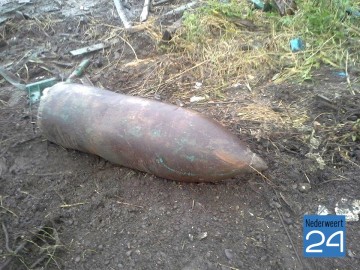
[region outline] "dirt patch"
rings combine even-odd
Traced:
[[[3,79],[0,83],[0,218],[2,225],[0,236],[0,267],[6,263],[5,269],[285,269],[357,269],[360,261],[360,245],[359,222],[348,222],[347,227],[347,257],[339,259],[305,259],[302,254],[302,220],[304,214],[316,213],[320,204],[333,211],[340,198],[359,199],[360,152],[358,130],[360,96],[351,94],[347,80],[328,68],[320,69],[312,82],[301,85],[291,84],[276,85],[266,81],[250,89],[244,84],[237,84],[223,90],[221,99],[211,94],[204,102],[190,103],[189,96],[203,95],[210,86],[199,89],[195,86],[199,79],[191,71],[192,63],[187,57],[174,54],[164,54],[149,31],[126,34],[120,30],[112,2],[101,2],[88,7],[78,16],[64,17],[64,8],[46,15],[42,12],[36,20],[17,17],[1,25],[2,37],[7,44],[0,48],[0,61],[27,82],[55,76],[66,77],[81,60],[70,56],[68,51],[108,39],[110,48],[90,55],[91,65],[86,73],[91,84],[120,92],[153,98],[195,109],[219,121],[248,143],[252,149],[266,160],[270,168],[263,174],[238,177],[216,184],[185,184],[166,180],[112,164],[98,157],[62,148],[45,140],[38,131],[36,124],[37,104],[30,106],[26,94],[10,86]],[[352,88],[359,92],[359,81],[351,79]],[[23,12],[36,12],[24,7]]]

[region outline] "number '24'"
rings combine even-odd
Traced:
[[[326,246],[331,247],[338,247],[340,248],[340,252],[343,252],[344,248],[343,241],[344,240],[343,231],[338,231],[330,235],[326,242]],[[309,245],[306,249],[306,252],[311,253],[321,253],[324,251],[321,249],[314,249],[312,248],[320,246],[324,244],[326,238],[323,232],[322,232],[318,230],[312,230],[314,231],[310,231],[306,236],[306,240],[310,240],[309,239],[312,234],[317,234],[321,236],[321,240],[320,242]],[[331,243],[331,240],[337,235],[341,236],[340,237],[340,239],[339,243]]]

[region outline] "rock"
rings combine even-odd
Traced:
[[[75,259],[76,264],[77,263],[80,262],[81,259],[80,256],[77,256]]]
[[[289,216],[291,216],[289,212],[285,212],[283,213],[284,217],[289,218],[291,217]]]
[[[298,188],[300,192],[305,193],[306,193],[311,189],[311,185],[308,183],[301,183]]]
[[[12,38],[9,39],[11,40],[8,40],[7,44],[11,46],[17,45],[18,43],[18,39],[16,37],[12,37]]]
[[[281,204],[277,202],[273,201],[271,203],[270,201],[270,206],[271,208],[275,208],[280,209],[281,208]]]
[[[192,242],[194,240],[194,236],[191,234],[188,235],[190,241]]]
[[[226,257],[230,260],[232,260],[234,256],[233,253],[234,252],[230,249],[225,249],[225,253]]]
[[[293,221],[291,218],[285,218],[283,219],[285,224],[290,225],[294,222]]]
[[[352,251],[352,250],[349,249],[348,252],[348,256],[351,258],[356,258],[356,257]]]
[[[208,233],[206,232],[202,232],[204,233],[200,233],[197,238],[199,239],[197,240],[200,240],[205,239],[208,235]]]
[[[132,253],[132,250],[130,250],[126,252],[126,256],[130,257]]]

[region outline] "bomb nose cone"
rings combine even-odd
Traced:
[[[266,170],[268,167],[264,160],[257,155],[258,154],[253,153],[249,166],[249,167],[254,169],[255,170],[260,172]]]

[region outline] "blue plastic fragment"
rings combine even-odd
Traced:
[[[251,1],[254,5],[255,8],[260,9],[264,9],[265,5],[264,6],[264,1],[258,0],[251,0]]]
[[[336,72],[335,74],[339,76],[340,77],[345,78],[349,75],[345,72],[341,71],[342,72]]]
[[[299,38],[295,38],[291,40],[290,41],[290,48],[292,52],[296,52],[304,50],[305,48],[304,42]]]
[[[347,8],[346,11],[347,14],[355,17],[360,17],[360,10],[356,10],[352,8]]]

